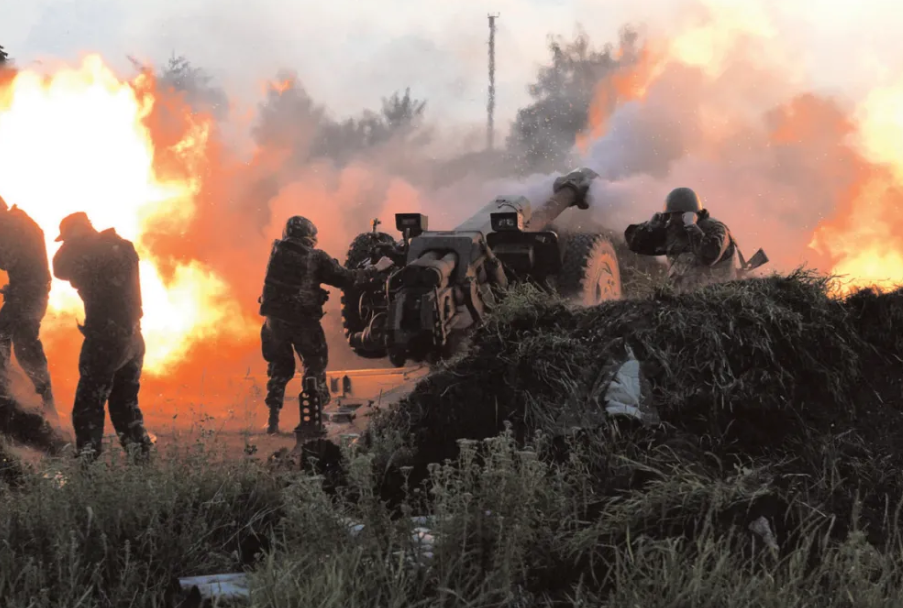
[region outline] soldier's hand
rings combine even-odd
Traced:
[[[381,272],[393,266],[394,266],[394,262],[389,258],[384,256],[376,263],[375,268]]]

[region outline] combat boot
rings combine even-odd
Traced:
[[[266,429],[267,434],[273,435],[278,434],[279,430],[279,408],[271,407],[269,410],[269,414],[268,423]]]

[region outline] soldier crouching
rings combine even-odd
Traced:
[[[326,370],[328,363],[328,348],[320,320],[324,315],[323,306],[327,300],[327,293],[321,288],[321,284],[342,288],[352,287],[354,283],[369,279],[394,264],[385,256],[374,267],[358,270],[346,269],[322,250],[317,249],[317,229],[311,221],[301,216],[294,216],[287,221],[282,239],[274,242],[267,267],[263,291],[260,301],[260,314],[265,317],[261,332],[262,355],[267,364],[268,383],[265,402],[269,410],[267,433],[278,433],[279,416],[284,400],[285,389],[295,374],[295,351],[304,366],[303,379],[315,378],[321,405],[327,404],[330,398],[326,380]]]
[[[737,260],[739,251],[727,225],[711,217],[707,209],[702,209],[698,198],[694,191],[688,188],[676,188],[667,196],[664,212],[656,213],[650,221],[628,226],[625,232],[625,239],[630,250],[641,255],[666,256],[668,261],[668,279],[670,284],[680,292],[692,291],[709,284],[734,280],[738,278]]]

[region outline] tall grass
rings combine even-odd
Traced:
[[[374,456],[351,446],[345,450],[348,485],[338,492],[325,491],[320,478],[310,473],[275,471],[254,460],[228,461],[209,458],[204,446],[159,456],[153,464],[139,467],[114,454],[88,469],[53,460],[28,475],[20,490],[0,490],[0,593],[4,606],[162,606],[171,577],[250,570],[253,606],[713,606],[897,606],[903,590],[903,545],[897,521],[899,496],[888,502],[889,544],[877,549],[855,523],[841,537],[833,533],[830,519],[812,510],[792,528],[781,528],[781,511],[766,518],[778,532],[776,551],[747,526],[758,514],[742,512],[726,524],[725,513],[776,492],[772,470],[750,468],[725,475],[714,466],[697,468],[664,450],[615,457],[604,435],[571,439],[564,447],[541,435],[523,446],[509,432],[485,441],[462,441],[458,460],[430,466],[428,479],[418,487],[408,487],[398,507],[389,509],[375,492],[383,472]],[[264,537],[262,558],[254,563],[238,552],[243,540],[257,535]],[[606,497],[601,490],[612,479],[643,478]],[[801,493],[782,495],[786,509],[803,512]],[[415,527],[427,525],[434,542],[416,541]],[[810,483],[827,485],[834,465],[825,459],[825,478]]]
[[[708,289],[682,298],[659,289],[650,298],[577,311],[535,289],[513,292],[476,336],[471,350],[420,383],[403,405],[376,416],[361,443],[341,447],[341,467],[328,468],[322,477],[248,449],[242,458],[225,458],[213,432],[137,466],[115,450],[88,468],[57,458],[0,479],[0,597],[5,607],[138,607],[167,605],[172,578],[246,570],[250,573],[252,606],[400,606],[805,607],[900,606],[903,595],[903,418],[899,390],[903,293],[861,292],[841,302],[827,297],[822,280],[801,274]],[[626,344],[647,364],[664,424],[653,427],[591,415],[596,380]]]

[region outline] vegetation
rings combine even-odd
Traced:
[[[216,118],[221,120],[227,118],[229,105],[227,95],[223,89],[213,84],[213,78],[204,69],[194,66],[186,57],[173,55],[159,74],[158,83],[164,90],[170,89],[183,94],[188,102],[195,109],[209,112]]]
[[[512,156],[519,171],[525,174],[540,171],[553,171],[566,162],[578,135],[587,125],[589,109],[599,85],[605,82],[622,69],[631,67],[638,60],[640,48],[639,35],[630,28],[622,30],[617,51],[607,44],[602,50],[595,49],[586,34],[580,30],[573,40],[567,41],[559,37],[550,38],[548,43],[551,59],[550,63],[539,68],[535,81],[527,88],[533,102],[518,111],[507,141],[507,153]],[[613,110],[616,96],[612,95],[609,111]]]
[[[152,465],[134,465],[114,452],[90,468],[51,458],[0,491],[0,590],[8,606],[160,606],[171,594],[172,577],[249,570],[254,606],[315,605],[344,606],[496,605],[501,606],[892,606],[902,590],[899,376],[882,363],[897,356],[903,294],[861,292],[843,301],[829,297],[826,279],[802,273],[711,287],[697,294],[676,296],[660,288],[649,297],[578,311],[527,287],[512,295],[477,336],[470,351],[418,386],[405,404],[381,414],[365,442],[343,447],[334,463],[307,458],[304,471],[249,457],[239,461],[220,458],[216,438],[160,455]],[[663,423],[651,427],[613,417],[560,423],[592,399],[586,390],[603,365],[622,356],[625,344],[643,361]]]

